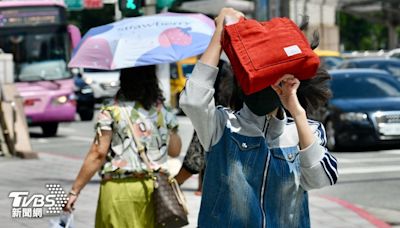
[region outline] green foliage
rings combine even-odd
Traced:
[[[343,44],[346,51],[353,50],[372,50],[387,49],[388,45],[388,32],[386,27],[380,24],[376,23],[372,23],[360,18],[341,12],[338,12],[338,24],[340,28],[340,40],[341,44]]]

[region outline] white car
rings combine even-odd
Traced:
[[[394,49],[389,52],[388,53],[388,57],[395,58],[399,58],[400,60],[400,48],[396,48],[398,49]]]
[[[102,100],[108,98],[114,97],[119,89],[120,88],[120,84],[119,80],[120,72],[118,71],[112,71],[92,69],[84,69],[83,72],[83,78],[87,84],[88,84],[92,87],[95,99],[98,100]]]

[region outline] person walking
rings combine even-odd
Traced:
[[[180,106],[186,115],[191,119],[200,141],[207,154],[201,205],[198,220],[198,227],[310,227],[308,200],[308,190],[336,184],[338,176],[336,159],[327,151],[325,131],[321,123],[307,119],[306,109],[300,104],[299,99],[312,107],[316,104],[322,104],[330,97],[326,81],[329,77],[325,71],[320,71],[315,79],[304,83],[308,84],[301,92],[299,87],[301,82],[292,75],[284,75],[273,85],[251,95],[243,95],[244,105],[239,111],[235,112],[223,107],[216,107],[213,100],[213,86],[218,70],[217,65],[221,52],[221,38],[225,17],[233,18],[238,21],[244,14],[231,8],[223,8],[216,19],[216,30],[208,47],[195,67],[180,98]]]
[[[73,184],[72,189],[69,194],[69,199],[64,209],[66,211],[72,211],[79,194],[94,174],[98,171],[102,178],[96,213],[95,228],[102,228],[120,227],[129,228],[148,228],[154,227],[154,207],[152,197],[154,182],[145,163],[141,160],[132,137],[132,133],[138,138],[147,149],[146,153],[154,169],[168,173],[167,160],[168,155],[175,157],[179,155],[181,148],[181,140],[177,133],[178,125],[176,118],[163,104],[162,92],[159,88],[154,66],[121,69],[120,80],[121,87],[114,100],[102,107],[96,123],[96,137]],[[133,124],[133,132],[129,130],[128,115]]]

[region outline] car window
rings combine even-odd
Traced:
[[[171,64],[170,65],[170,78],[173,79],[178,79],[178,73],[177,64],[175,63]]]
[[[192,75],[192,71],[193,71],[195,65],[193,64],[183,64],[182,67],[183,68],[183,72],[186,78],[188,78]]]
[[[399,65],[391,64],[387,66],[387,70],[392,74],[397,77],[400,77],[400,63]]]
[[[20,72],[17,78],[21,81],[33,81],[50,80],[54,80],[70,78],[72,77],[72,74],[68,71],[66,63],[64,60],[49,60],[51,61],[46,61],[26,63],[20,65]]]
[[[337,68],[341,69],[354,68],[356,67],[354,63],[350,62],[344,62]]]
[[[331,56],[323,56],[319,58],[321,59],[321,60],[324,65],[327,69],[331,69],[336,67],[342,63],[343,59],[341,57]]]
[[[400,84],[395,80],[391,80],[388,78],[382,77],[359,75],[353,75],[346,77],[337,77],[333,79],[331,83],[331,87],[333,94],[333,98],[343,99],[344,98],[372,98],[395,97],[400,97]]]
[[[384,61],[386,62],[366,62],[360,63],[360,67],[365,68],[372,68],[377,69],[384,70],[393,75],[397,77],[400,77],[400,63],[394,62],[388,62]]]

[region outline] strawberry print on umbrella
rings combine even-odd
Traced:
[[[191,44],[192,42],[192,38],[190,34],[187,32],[191,29],[189,28],[181,28],[177,27],[179,28],[171,28],[166,30],[160,34],[159,39],[159,40],[161,47],[169,47],[173,45],[187,46]]]
[[[97,69],[105,69],[112,70],[138,66],[158,64],[175,62],[185,58],[198,55],[204,52],[210,41],[215,28],[213,20],[204,15],[200,14],[164,13],[155,15],[129,18],[110,24],[91,29],[84,37],[79,44],[69,64],[69,67],[79,67]],[[95,45],[100,42],[100,46]]]

